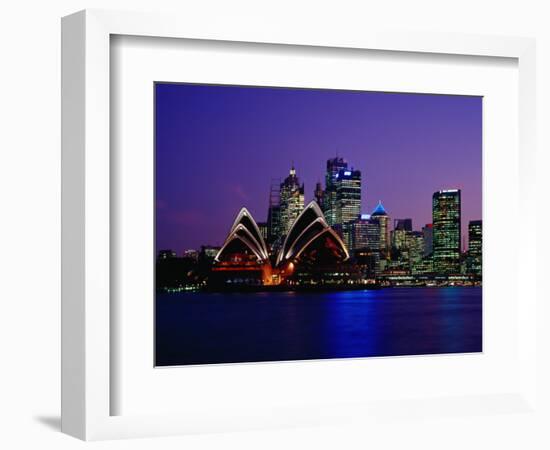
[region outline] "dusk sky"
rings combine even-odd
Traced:
[[[222,245],[237,212],[245,205],[259,223],[266,220],[271,179],[285,179],[293,162],[300,181],[305,184],[305,202],[312,200],[316,182],[321,181],[323,185],[327,159],[338,156],[345,158],[349,166],[362,171],[362,213],[370,213],[380,199],[391,219],[412,217],[414,230],[432,222],[431,202],[433,191],[459,187],[462,191],[462,233],[467,237],[468,220],[482,219],[482,97],[477,97],[302,89],[173,84],[156,84],[156,249],[172,249],[180,255],[185,249],[200,249],[200,245]]]

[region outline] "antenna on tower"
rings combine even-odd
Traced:
[[[292,165],[291,167],[290,174],[291,176],[295,176],[296,174],[295,166],[294,165],[294,161],[292,161]]]

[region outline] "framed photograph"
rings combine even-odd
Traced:
[[[156,251],[155,366],[478,352],[482,352],[482,96],[396,93],[324,89],[160,83],[155,84],[155,243]]]
[[[85,440],[377,420],[384,417],[494,414],[504,408],[519,414],[534,410],[536,395],[536,294],[528,279],[535,263],[535,237],[522,234],[522,246],[505,246],[510,209],[522,208],[529,223],[535,124],[534,41],[522,38],[374,31],[338,35],[272,28],[256,23],[237,30],[228,25],[211,28],[190,19],[151,14],[85,11],[63,18],[63,248],[62,431]]]

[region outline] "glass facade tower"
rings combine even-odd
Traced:
[[[468,227],[468,236],[469,240],[468,249],[468,254],[470,262],[470,272],[475,275],[482,276],[482,220],[476,220],[474,221],[470,221]]]
[[[274,246],[276,248],[279,243],[282,234],[281,229],[280,187],[281,181],[279,180],[272,180],[271,182],[269,200],[269,205],[267,221],[268,231],[268,236],[267,241],[270,246]]]
[[[379,224],[380,231],[379,246],[384,258],[389,258],[389,247],[390,243],[389,232],[389,223],[390,219],[384,207],[380,200],[377,206],[371,215],[371,219]]]
[[[433,251],[433,225],[431,224],[426,224],[422,229],[423,236],[424,240],[424,256],[427,256],[432,255]]]
[[[337,175],[336,188],[336,223],[341,231],[342,237],[348,249],[352,249],[352,223],[359,217],[361,210],[361,172],[358,170],[353,170],[341,169]]]
[[[482,252],[482,220],[469,221],[468,233],[469,237],[469,244],[468,251],[471,256],[481,256]]]
[[[352,224],[351,232],[352,238],[352,243],[351,250],[365,249],[369,247],[369,229],[372,225],[370,218],[370,215],[360,215]]]
[[[281,231],[283,235],[287,234],[295,220],[297,218],[304,208],[304,184],[300,185],[299,180],[296,174],[296,169],[292,167],[287,178],[280,184],[280,213]]]
[[[461,192],[458,188],[457,189],[443,190],[434,193],[432,199],[433,231],[433,260],[435,273],[443,275],[448,274],[456,274],[460,273],[460,253],[461,231]]]
[[[325,189],[322,208],[327,222],[331,227],[337,224],[337,189],[338,175],[340,171],[349,168],[347,163],[343,158],[337,157],[328,160],[326,166],[325,185]]]

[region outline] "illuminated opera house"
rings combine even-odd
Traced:
[[[312,201],[302,211],[293,223],[288,232],[276,246],[268,247],[256,222],[248,210],[244,208],[239,212],[224,243],[215,258],[210,279],[212,284],[227,286],[233,285],[262,286],[293,285],[311,285],[343,282],[354,276],[348,263],[349,257],[348,250],[340,237],[328,224],[316,201]]]

